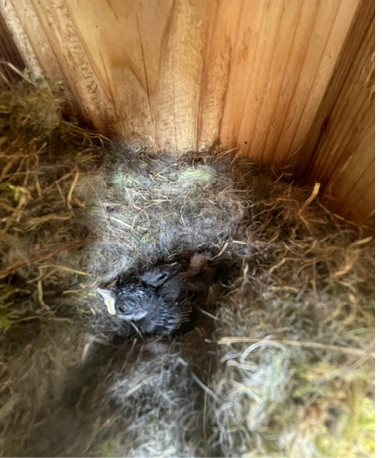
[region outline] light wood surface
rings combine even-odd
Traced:
[[[345,84],[346,70],[336,84],[330,83],[341,56],[353,22],[360,14],[365,29],[365,4],[372,8],[372,0],[76,0],[0,0],[0,10],[11,31],[23,31],[43,72],[51,78],[64,81],[67,98],[74,112],[80,114],[102,132],[118,136],[135,144],[169,152],[176,155],[186,152],[207,149],[220,142],[222,150],[236,148],[238,152],[279,169],[294,170],[302,176],[322,180],[332,200],[358,196],[361,187],[369,186],[365,199],[371,202],[372,169],[371,118],[367,96],[363,89],[351,88],[353,78],[367,78],[364,68],[370,60],[363,52],[369,52],[371,37],[365,33],[364,51],[357,48],[353,40],[341,65],[349,70],[349,82]],[[329,105],[333,111],[327,140],[317,140]],[[357,55],[358,63],[348,68],[345,63]],[[333,104],[336,91],[341,91],[341,100]],[[364,113],[362,127],[354,118]],[[331,86],[333,94],[329,99],[325,95]],[[363,30],[360,25],[353,35]],[[358,215],[365,217],[365,210]]]
[[[363,221],[372,220],[374,216],[375,200],[375,18],[374,3],[369,0],[362,0],[357,16],[345,43],[334,74],[305,144],[296,160],[297,166],[295,172],[309,182],[315,180],[323,183],[323,190],[330,208],[351,220]]]

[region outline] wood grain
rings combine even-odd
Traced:
[[[53,79],[62,79],[77,110],[101,132],[114,135],[135,145],[166,151],[174,155],[206,149],[220,142],[222,149],[236,148],[240,153],[277,168],[294,170],[313,179],[319,176],[329,185],[331,176],[341,183],[345,155],[354,156],[349,166],[354,168],[365,148],[360,131],[354,132],[351,116],[359,112],[369,126],[368,104],[361,93],[352,103],[353,89],[332,81],[333,71],[342,83],[348,71],[356,78],[360,70],[347,64],[361,50],[356,41],[367,51],[369,36],[361,26],[352,33],[364,35],[366,41],[350,39],[349,31],[360,5],[373,3],[369,0],[104,0],[6,0],[11,4],[45,74]],[[317,132],[321,135],[323,122],[330,114],[329,105],[333,110],[333,118],[347,112],[350,118],[334,133],[326,132],[347,148],[345,154],[338,149],[329,152],[332,143],[318,145]],[[342,100],[335,105],[333,96],[325,97],[331,80],[332,92],[343,89]],[[370,179],[361,179],[349,169],[356,190]],[[346,57],[338,64],[345,41],[349,43]],[[367,57],[359,55],[359,68],[366,65]],[[361,6],[357,14],[358,21],[363,21],[365,14]],[[345,193],[357,192],[341,185]],[[352,149],[356,138],[360,146]],[[370,172],[366,162],[361,168]],[[3,9],[6,21],[10,13]]]
[[[4,63],[9,62],[16,68],[22,71],[25,66],[19,51],[13,40],[12,36],[2,15],[0,13],[0,84],[0,88],[3,86],[7,88],[8,84],[16,83],[20,80],[20,76],[12,70],[9,66]]]
[[[296,173],[304,178],[304,182],[321,181],[329,205],[332,209],[351,219],[365,222],[370,216],[372,219],[375,203],[375,89],[375,17],[374,4],[368,0],[362,0],[361,4],[338,61],[336,69],[305,144],[296,160]]]
[[[208,148],[220,140],[225,148],[237,147],[245,154],[267,163],[288,161],[289,155],[301,146],[309,131],[333,71],[334,66],[356,10],[359,0],[142,0],[26,0],[6,0],[11,3],[45,73],[53,79],[64,79],[83,113],[100,131],[112,133],[126,139],[139,138],[144,145],[178,154],[191,150]]]
[[[6,56],[2,56],[5,60],[13,65],[20,70],[24,70],[24,66],[32,71],[35,78],[41,77],[43,76],[43,72],[39,62],[33,50],[30,42],[24,30],[24,28],[12,4],[5,0],[0,0],[0,12],[1,20],[7,28],[14,45],[17,49],[20,56],[15,59],[10,55]],[[1,33],[1,39],[5,39],[6,32],[2,30]]]

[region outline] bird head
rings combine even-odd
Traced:
[[[163,287],[171,274],[170,270],[161,268],[157,268],[143,274],[134,281],[131,281],[123,286],[115,286],[109,289],[103,289],[99,288],[97,291],[102,297],[109,313],[112,315],[117,315],[119,318],[129,320],[140,320],[157,308],[163,300],[161,293]]]
[[[139,320],[143,318],[151,311],[154,306],[155,299],[151,291],[150,291],[138,284],[132,284],[120,288],[114,287],[110,289],[98,289],[98,292],[102,297],[109,313],[117,316],[122,319],[129,320]]]

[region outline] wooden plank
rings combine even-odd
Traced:
[[[335,184],[337,191],[337,196],[340,201],[345,201],[347,196],[357,185],[361,178],[374,165],[374,153],[375,147],[374,142],[375,138],[374,125],[374,118],[371,123],[366,128],[363,137],[357,141],[358,144],[356,150],[354,147],[354,140],[349,142],[348,148],[351,148],[351,154],[348,154],[348,158],[346,162],[342,163],[340,167],[336,170],[336,174],[330,177],[330,185]]]
[[[207,149],[213,146],[220,137],[220,124],[230,78],[232,65],[235,65],[232,61],[237,52],[237,38],[242,20],[242,14],[246,0],[232,3],[230,0],[224,0],[215,5],[209,25],[209,29],[207,33],[207,44],[206,53],[204,57],[204,63],[201,86],[198,116],[197,149],[200,150]],[[258,4],[255,2],[250,2],[254,5]]]
[[[329,115],[333,111],[335,104],[339,102],[341,92],[344,82],[347,78],[351,81],[354,77],[352,72],[355,67],[354,62],[356,61],[355,56],[359,56],[365,54],[365,50],[360,51],[360,47],[364,45],[366,35],[374,32],[374,2],[367,0],[362,0],[353,23],[352,28],[348,35],[340,56],[336,64],[336,67],[331,80],[321,104],[318,112],[305,143],[297,156],[297,165],[294,172],[299,176],[308,175],[307,167],[314,162],[319,155],[317,152],[317,146],[322,134],[326,133],[328,126]]]
[[[375,212],[375,163],[373,162],[363,176],[360,177],[358,182],[352,191],[348,194],[348,198],[345,203],[338,207],[347,219],[354,221],[357,221],[362,224],[367,224],[372,228],[374,224]]]
[[[372,26],[362,40],[362,44],[358,50],[358,59],[354,59],[354,55],[349,57],[353,64],[344,78],[342,86],[334,96],[337,98],[335,104],[331,107],[330,116],[326,118],[325,134],[321,139],[321,144],[317,144],[315,156],[307,169],[308,175],[315,168],[317,173],[323,176],[328,166],[336,156],[340,157],[339,151],[347,137],[348,140],[352,130],[358,130],[359,126],[359,122],[368,110],[373,117],[373,110],[370,110],[370,103],[368,90],[364,91],[360,79],[361,75],[368,66],[373,65],[373,58],[369,51],[374,47],[374,27]],[[327,154],[319,154],[318,151],[322,149],[324,140],[331,143],[325,146],[327,150]],[[329,170],[330,174],[334,170]],[[345,131],[345,138],[343,134]]]
[[[244,104],[243,116],[239,127],[238,144],[244,153],[254,159],[260,159],[256,152],[255,145],[251,150],[252,139],[256,130],[258,120],[265,114],[261,109],[261,104],[268,79],[273,79],[270,71],[275,49],[282,38],[279,34],[281,21],[285,10],[283,1],[274,1],[266,4],[262,19],[258,48],[255,56],[251,79],[249,83]]]
[[[93,87],[95,100],[101,95],[104,115],[110,125],[110,130],[121,137],[128,137],[133,132],[142,130],[150,136],[153,132],[153,125],[150,107],[147,74],[151,70],[150,66],[146,72],[142,35],[148,34],[142,25],[133,1],[94,1],[96,2],[66,0],[71,20],[78,36],[78,59],[87,63],[84,70]],[[74,70],[73,79],[84,79]],[[142,14],[149,14],[144,2]],[[157,38],[154,30],[152,30],[153,38]],[[68,49],[69,53],[73,48],[72,44]],[[152,14],[159,12],[154,8]],[[153,58],[152,65],[156,64]]]
[[[160,64],[161,68],[158,86],[153,97],[153,103],[156,126],[156,144],[159,149],[165,149],[176,154],[197,150],[198,134],[198,119],[204,60],[206,49],[205,43],[208,29],[208,21],[214,11],[212,0],[196,0],[191,2],[187,0],[175,0],[167,20],[168,27],[163,35],[162,52]],[[147,27],[153,27],[152,23]]]
[[[153,2],[147,0],[142,2],[118,0],[107,2],[95,2],[87,0],[80,3],[73,0],[69,0],[73,17],[87,51],[91,65],[104,91],[112,101],[115,112],[115,127],[120,136],[130,139],[133,134],[140,139],[145,146],[152,146],[157,149],[164,149],[173,154],[196,149],[197,115],[199,101],[204,48],[201,39],[206,29],[206,10],[208,3],[201,0],[190,3],[186,0]],[[124,45],[115,47],[116,37]],[[93,24],[99,26],[94,30]]]
[[[301,176],[322,180],[326,192],[335,198],[352,194],[344,174],[358,186],[371,180],[359,180],[353,170],[360,162],[359,174],[370,170],[370,149],[366,144],[370,139],[369,126],[372,122],[367,92],[372,93],[370,48],[373,38],[371,27],[374,13],[371,0],[43,0],[0,0],[6,22],[19,23],[46,75],[54,79],[62,79],[81,112],[98,130],[114,135],[135,145],[166,151],[174,155],[209,148],[219,141],[226,150],[236,147],[240,153],[273,167],[293,169]],[[12,13],[5,5],[13,5]],[[360,4],[356,20],[352,21]]]
[[[114,113],[107,98],[95,76],[79,36],[76,25],[73,23],[68,5],[64,0],[47,0],[43,2],[36,0],[29,0],[28,9],[34,12],[38,22],[38,29],[43,29],[37,33],[37,37],[42,40],[45,34],[49,52],[53,53],[54,59],[47,58],[45,64],[48,68],[56,61],[67,85],[71,89],[75,99],[80,105],[85,118],[90,120],[95,127],[101,131],[106,132],[113,131],[113,125],[115,120]],[[34,50],[38,56],[43,55],[42,50],[38,48],[38,44],[35,40],[35,28],[28,30],[27,34],[31,42],[34,42]],[[22,3],[26,4],[26,0],[14,0],[13,4],[20,15],[22,8]]]
[[[245,154],[264,163],[273,165],[274,160],[283,163],[293,143],[300,142],[308,133],[333,71],[335,64],[359,1],[284,1],[276,1],[244,2],[240,22],[236,48],[233,56],[228,87],[221,126],[221,139],[224,147],[238,146]]]
[[[283,82],[288,80],[285,77],[288,65],[295,45],[299,27],[301,24],[301,19],[306,13],[307,2],[297,2],[292,0],[285,2],[278,32],[277,44],[273,52],[271,65],[261,95],[261,104],[259,108],[259,113],[266,113],[267,116],[258,116],[256,124],[249,147],[249,151],[256,151],[255,156],[260,158],[260,161],[264,164],[270,164],[273,150],[266,147],[268,137],[275,135],[271,128],[273,119],[273,115],[279,106]],[[283,87],[283,97],[288,88]]]
[[[363,222],[372,213],[375,203],[374,191],[375,121],[375,103],[374,99],[375,83],[375,65],[374,61],[375,41],[374,5],[369,0],[363,0],[346,41],[336,69],[311,130],[308,139],[297,160],[298,164],[297,172],[306,182],[317,181],[322,182],[324,194],[328,196],[328,203],[331,209]]]
[[[326,45],[312,85],[306,103],[289,149],[289,154],[284,158],[284,162],[291,162],[291,155],[300,149],[307,137],[309,131],[317,113],[320,104],[325,93],[333,72],[341,50],[359,3],[358,0],[355,1],[343,0],[340,5],[331,30],[326,41]]]
[[[0,11],[0,62],[1,60],[0,72],[5,78],[4,82],[0,77],[0,87],[4,84],[6,87],[6,82],[13,83],[20,81],[20,76],[16,73],[8,66],[4,63],[9,62],[19,70],[22,71],[24,70],[24,63],[22,58],[14,42],[11,34]]]
[[[302,7],[294,37],[291,49],[290,49],[284,73],[278,92],[277,102],[271,116],[269,116],[270,122],[264,149],[261,154],[262,160],[268,164],[272,164],[273,162],[279,140],[286,125],[288,113],[294,109],[292,104],[296,103],[295,94],[300,80],[304,77],[303,72],[304,63],[308,57],[309,45],[316,26],[317,16],[319,12],[320,2],[315,2],[302,2]]]
[[[63,108],[69,114],[83,118],[83,120],[89,122],[88,118],[80,98],[75,96],[70,85],[66,80],[59,63],[54,53],[49,40],[49,36],[45,32],[31,0],[0,0],[0,9],[12,33],[15,42],[23,58],[28,69],[32,71],[34,78],[40,78],[45,76],[54,81],[60,81],[64,82],[61,91],[66,102]]]
[[[219,138],[226,149],[236,146],[244,153],[271,165],[274,157],[282,162],[289,153],[307,134],[322,98],[359,0],[238,0],[234,2],[230,0],[106,0],[10,0],[46,74],[54,79],[63,79],[78,102],[85,116],[101,131],[109,131],[124,139],[139,138],[143,145],[179,154],[189,150],[210,148]]]
[[[24,27],[19,18],[11,2],[4,0],[0,0],[0,13],[12,37],[13,42],[21,56],[21,63],[18,64],[22,71],[26,67],[32,71],[35,78],[42,77],[44,74],[37,58],[34,52],[30,42],[24,30]]]
[[[333,72],[336,61],[359,2],[344,0],[340,2],[329,1],[321,2],[317,15],[299,80],[280,136],[274,154],[273,161],[276,167],[281,167],[295,160],[295,155],[304,143],[315,117]]]
[[[329,191],[331,198],[335,197],[335,200],[329,199],[328,206],[333,210],[351,219],[361,223],[367,221],[372,214],[375,207],[375,190],[374,186],[375,180],[374,137],[374,133],[373,128],[370,128],[368,134],[364,137],[364,141],[360,144],[358,149],[344,166],[342,175],[335,181],[331,180],[326,187]]]

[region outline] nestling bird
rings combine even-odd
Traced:
[[[207,268],[208,257],[201,255],[195,255],[191,260],[189,270],[180,274],[174,265],[166,265],[152,269],[120,286],[115,286],[109,289],[98,289],[110,314],[115,315],[124,320],[133,321],[141,333],[154,333],[162,335],[169,335],[180,328],[182,324],[190,320],[193,306],[196,300],[200,300],[207,297],[209,289],[213,282],[214,268]]]

